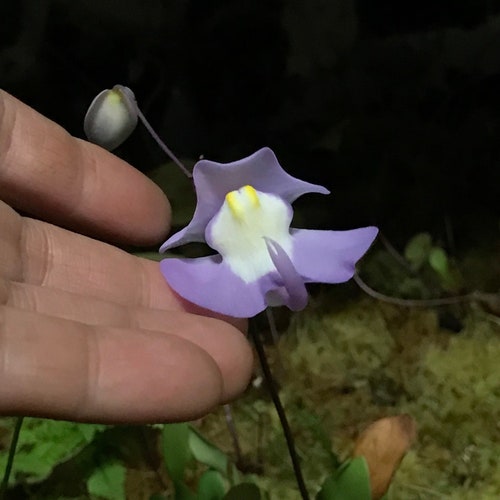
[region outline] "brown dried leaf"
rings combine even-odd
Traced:
[[[378,500],[384,495],[388,488],[395,472],[404,456],[416,438],[416,424],[411,416],[405,414],[400,416],[387,417],[376,421],[361,433],[355,445],[353,456],[364,456],[368,464],[373,500]]]

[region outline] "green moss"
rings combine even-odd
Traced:
[[[500,454],[500,360],[500,340],[490,324],[470,317],[465,330],[459,337],[451,338],[447,346],[432,345],[428,346],[412,384],[408,384],[408,401],[401,406],[418,418],[420,430],[420,438],[416,448],[417,452],[427,464],[428,469],[438,469],[440,473],[434,483],[442,494],[448,493],[454,498],[476,498],[500,498],[500,475],[498,471],[498,458]],[[414,476],[417,483],[426,477],[425,473],[419,477]],[[410,475],[407,463],[403,469]]]
[[[331,298],[325,295],[314,309],[296,316],[279,343],[279,361],[276,348],[269,348],[268,352],[294,434],[310,491],[316,492],[324,479],[335,468],[335,456],[346,458],[359,431],[375,419],[388,415],[408,412],[417,420],[419,432],[417,443],[404,460],[395,478],[390,498],[410,500],[439,498],[462,499],[492,499],[500,497],[500,475],[497,462],[500,455],[500,331],[496,323],[478,317],[473,311],[468,313],[465,330],[458,335],[439,328],[436,311],[402,309],[368,300],[353,302],[332,312]],[[233,407],[245,457],[262,469],[256,480],[269,494],[271,499],[294,499],[298,496],[281,429],[273,407],[264,390],[254,388]],[[222,418],[220,414],[203,421],[204,431],[228,452],[232,452],[229,438]]]

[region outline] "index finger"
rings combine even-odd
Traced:
[[[73,137],[62,128],[5,92],[0,90],[0,198],[15,208],[45,220],[86,234],[124,243],[144,245],[153,244],[164,238],[170,226],[170,205],[161,190],[144,175],[127,163],[96,145]]]

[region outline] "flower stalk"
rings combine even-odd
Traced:
[[[13,464],[17,446],[20,433],[24,418],[25,417],[17,417],[9,449],[9,452],[2,482],[0,486],[0,500],[4,500],[7,490],[10,476]]]
[[[287,419],[285,411],[281,402],[277,388],[269,365],[267,359],[264,348],[254,322],[251,322],[249,329],[257,354],[267,387],[279,418],[285,438],[289,454],[300,493],[303,500],[309,500],[309,495],[305,483],[298,455],[296,451],[293,435]]]

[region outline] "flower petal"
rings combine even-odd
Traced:
[[[191,302],[207,309],[229,316],[245,318],[254,316],[266,308],[265,295],[264,290],[270,287],[264,284],[270,280],[268,276],[254,282],[246,283],[234,273],[230,269],[222,260],[220,255],[200,258],[188,259],[169,258],[162,260],[160,264],[161,270],[170,287],[182,297]]]
[[[251,198],[245,192],[245,188],[231,192],[230,201],[226,200],[220,209],[207,226],[205,237],[207,244],[221,255],[224,261],[234,273],[241,277],[245,282],[255,281],[275,270],[266,242],[266,237],[279,244],[285,252],[292,252],[293,242],[289,228],[293,215],[292,206],[282,199],[272,194],[250,190]]]
[[[181,231],[173,235],[161,246],[160,252],[189,242],[204,241],[204,234],[207,224],[215,215],[222,205],[226,194],[247,185],[253,186],[256,190],[276,195],[291,203],[303,194],[311,192],[326,194],[330,193],[327,189],[321,186],[302,181],[291,176],[284,171],[272,150],[266,147],[243,159],[228,163],[220,163],[207,160],[200,160],[193,169],[193,176],[197,197],[197,204],[193,218],[189,225]]]
[[[373,242],[378,232],[378,228],[370,226],[363,228],[345,231],[329,231],[294,229],[290,230],[294,241],[293,252],[293,263],[298,272],[306,282],[335,283],[345,282],[354,276],[356,262],[363,256]]]
[[[301,310],[307,305],[308,299],[308,294],[303,279],[298,273],[289,257],[282,247],[276,242],[269,238],[265,238],[266,244],[269,254],[282,282],[279,287],[273,289],[268,292],[266,297],[269,305],[286,305],[292,310],[296,311]]]

